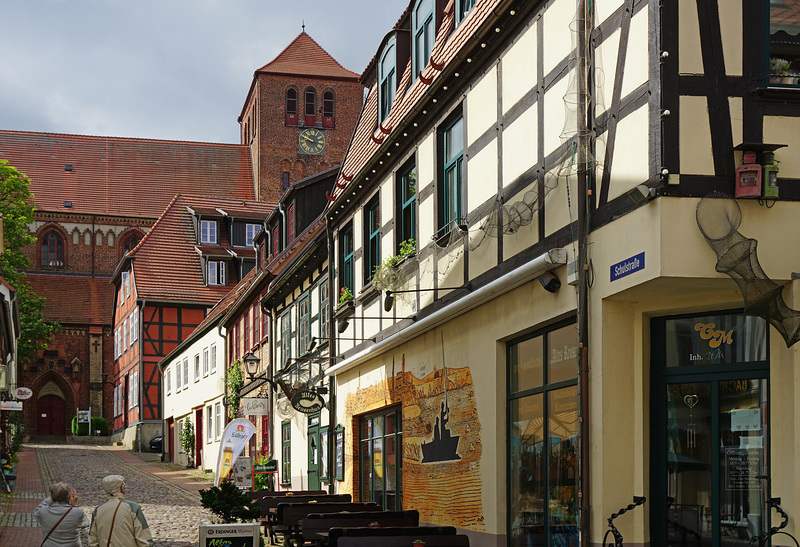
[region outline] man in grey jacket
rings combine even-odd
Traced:
[[[125,485],[124,478],[119,475],[109,475],[102,480],[103,487],[109,497],[107,501],[94,509],[89,535],[89,547],[151,547],[153,543],[149,528],[140,506],[136,503],[125,499]]]
[[[89,522],[83,510],[77,507],[78,493],[63,481],[50,486],[51,496],[42,501],[34,510],[33,514],[41,526],[44,541],[42,547],[81,547],[80,530],[89,527]]]

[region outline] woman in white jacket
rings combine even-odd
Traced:
[[[81,547],[80,530],[89,527],[89,521],[82,509],[77,506],[78,494],[67,483],[59,482],[50,487],[51,496],[41,502],[33,512],[34,516],[40,524],[44,540],[41,547]]]

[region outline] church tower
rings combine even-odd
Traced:
[[[363,88],[358,74],[344,68],[313,39],[304,30],[272,61],[255,71],[252,82],[239,119],[242,143],[250,147],[253,166],[256,200],[275,202],[292,183],[341,163],[353,132],[363,101]]]

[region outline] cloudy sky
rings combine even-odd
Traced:
[[[231,143],[239,143],[238,117],[255,70],[270,61],[299,34],[304,21],[307,32],[344,67],[360,74],[409,2],[402,0],[123,0],[14,0],[2,2],[2,30],[0,34],[0,129]]]

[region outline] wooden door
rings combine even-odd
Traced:
[[[47,395],[38,400],[37,434],[42,435],[65,435],[65,430],[64,426],[65,420],[65,403],[63,399],[55,395]]]
[[[203,440],[203,428],[204,424],[203,419],[203,408],[201,407],[196,409],[195,420],[196,425],[195,430],[195,466],[198,468],[202,468],[203,458],[203,454],[202,450],[204,445]]]

